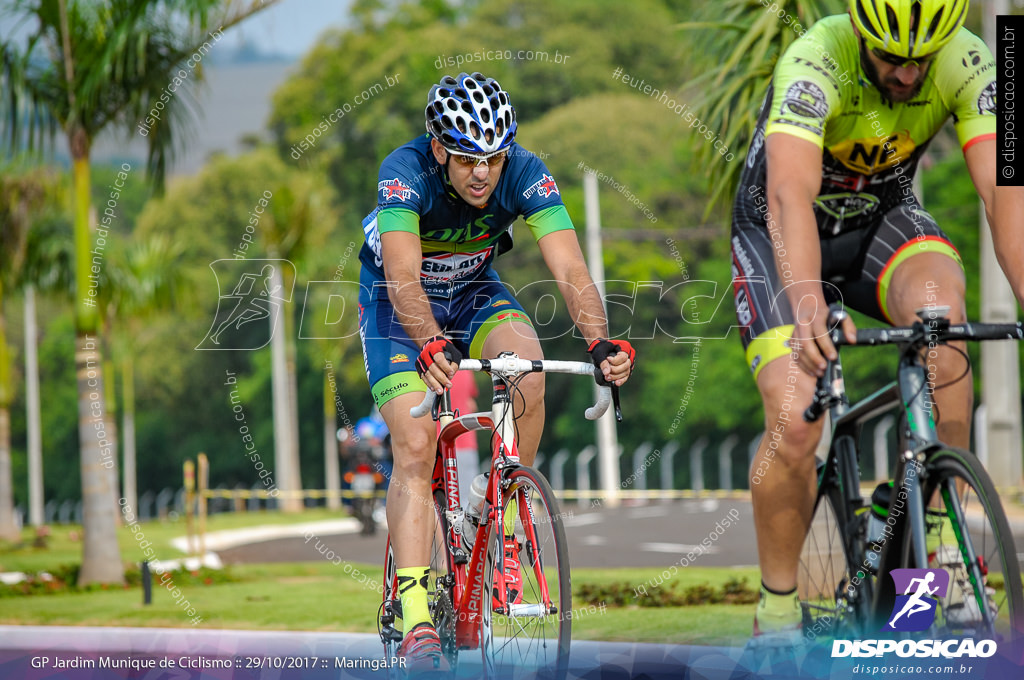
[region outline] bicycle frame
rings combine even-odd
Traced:
[[[897,372],[897,380],[850,407],[846,396],[840,359],[827,362],[825,377],[831,403],[832,445],[819,477],[819,488],[832,479],[842,491],[845,503],[840,512],[845,515],[848,507],[864,507],[860,491],[859,457],[856,440],[859,429],[866,421],[887,410],[902,407],[903,423],[898,435],[899,449],[893,479],[897,484],[888,509],[890,516],[904,504],[899,495],[904,494],[908,516],[906,521],[897,521],[882,548],[877,573],[884,574],[903,566],[904,546],[908,529],[914,568],[928,568],[926,543],[926,503],[921,488],[922,476],[926,474],[925,464],[932,453],[944,446],[938,437],[932,410],[931,389],[928,383],[926,366],[918,349],[909,346],[902,349]],[[852,603],[868,616],[864,618],[873,625],[889,614],[895,598],[895,584],[889,579],[877,578],[869,602],[859,601],[855,588],[847,587],[853,592]],[[971,580],[977,590],[984,581],[968,532],[957,530],[961,550],[971,571]],[[943,497],[952,512],[956,527],[965,526],[964,514],[955,490],[942,489]],[[847,555],[863,555],[864,537],[853,531],[843,531]],[[837,518],[842,527],[851,527],[853,517]],[[862,564],[855,575],[862,580],[866,578],[866,564]],[[986,623],[990,623],[987,608],[981,607]]]
[[[492,373],[493,392],[491,413],[482,412],[456,416],[451,410],[450,398],[447,390],[438,403],[438,418],[441,428],[438,438],[438,453],[432,478],[432,492],[444,491],[448,506],[443,509],[448,522],[447,549],[451,554],[453,567],[448,576],[452,580],[446,584],[452,586],[456,624],[456,643],[459,648],[475,649],[479,646],[480,619],[487,597],[491,597],[490,587],[485,582],[486,555],[492,528],[503,524],[503,491],[501,483],[501,470],[520,463],[512,414],[512,404],[505,378]],[[455,443],[458,436],[478,430],[493,430],[491,472],[471,557],[466,555],[461,538],[464,514],[459,493],[459,483]],[[551,611],[551,601],[539,556],[534,567],[546,611],[524,611],[520,614],[545,614]],[[534,530],[528,497],[518,504],[518,511],[528,537]],[[499,589],[504,590],[504,579],[499,579]],[[504,601],[505,593],[500,591],[499,598]]]

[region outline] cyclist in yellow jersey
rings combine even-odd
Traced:
[[[951,116],[971,178],[985,206],[999,260],[1019,301],[1024,301],[1024,189],[996,186],[996,90],[994,58],[983,42],[963,27],[968,0],[850,0],[848,14],[824,18],[789,48],[778,62],[749,152],[734,206],[732,244],[735,302],[747,358],[765,406],[765,433],[751,468],[752,499],[763,587],[754,622],[754,637],[766,645],[793,643],[800,639],[801,615],[796,593],[798,561],[814,504],[814,451],[822,432],[822,423],[807,424],[800,415],[812,398],[816,378],[836,352],[826,333],[827,304],[837,300],[882,321],[904,326],[914,322],[916,308],[949,305],[953,323],[965,320],[963,270],[957,250],[912,193],[911,181],[926,145]],[[969,444],[972,380],[959,380],[964,365],[954,349],[940,348],[934,361],[935,385],[953,384],[936,392],[939,436],[950,445],[965,447]],[[842,329],[853,342],[854,324],[847,319]]]

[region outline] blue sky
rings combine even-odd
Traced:
[[[328,28],[344,26],[347,22],[351,0],[283,0],[277,4],[261,12],[225,33],[224,41],[232,48],[239,46],[243,41],[259,45],[262,51],[297,57],[301,55],[311,47],[321,32]]]

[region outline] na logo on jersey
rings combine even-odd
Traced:
[[[545,198],[553,194],[561,194],[552,176],[546,174],[540,179],[523,192],[523,197],[528,199],[536,192],[540,197]]]
[[[405,201],[409,199],[411,195],[420,196],[411,187],[402,183],[400,179],[396,178],[389,180],[385,180],[378,183],[378,191],[383,192],[382,202],[386,202],[397,196],[399,200]]]
[[[896,587],[896,599],[889,622],[881,629],[887,631],[902,631],[907,632],[927,630],[933,624],[936,614],[937,598],[945,598],[949,585],[949,572],[943,569],[895,569],[890,572]]]

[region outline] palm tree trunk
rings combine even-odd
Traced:
[[[299,490],[303,489],[301,474],[298,408],[297,374],[296,363],[296,342],[292,332],[291,308],[282,307],[282,333],[284,337],[288,383],[289,423],[288,428],[292,454],[289,460],[289,477],[293,480],[295,488]],[[293,290],[294,278],[290,274],[290,269],[284,273],[285,290]],[[305,508],[303,500],[299,499],[299,509]]]
[[[293,439],[290,431],[292,410],[289,401],[289,381],[286,357],[284,319],[284,311],[282,303],[272,306],[271,325],[272,334],[271,341],[273,411],[275,451],[275,474],[277,485],[282,494],[279,506],[284,512],[300,512],[302,507],[301,500],[292,496],[298,489],[297,481],[290,475],[293,468],[291,461],[297,454],[292,445]],[[283,286],[280,270],[280,266],[274,266],[271,283],[272,287]]]
[[[323,387],[324,411],[323,431],[326,489],[328,493],[327,502],[327,508],[338,511],[341,507],[341,497],[333,494],[340,492],[340,477],[338,443],[336,433],[336,425],[334,391],[329,376],[334,371],[332,362],[326,362],[324,370]]]
[[[93,235],[89,229],[90,188],[89,143],[83,132],[72,130],[69,134],[69,145],[73,156],[74,220],[76,258],[76,336],[75,358],[78,402],[83,514],[83,556],[79,579],[80,586],[92,583],[123,583],[124,575],[116,532],[117,514],[110,473],[114,460],[108,435],[105,391],[98,328],[97,291],[90,276],[93,264]]]
[[[134,376],[133,359],[130,355],[122,361],[123,439],[124,460],[123,471],[123,492],[126,506],[137,509],[137,501],[136,443],[135,438],[134,403]]]
[[[41,526],[45,523],[44,508],[43,466],[39,388],[37,315],[36,310],[34,287],[29,283],[25,288],[24,308],[27,420],[29,495],[29,525]]]
[[[11,442],[9,406],[13,398],[9,349],[7,345],[5,326],[6,321],[3,311],[3,293],[2,282],[0,282],[0,539],[14,541],[19,537],[14,515],[12,471],[11,473]]]

